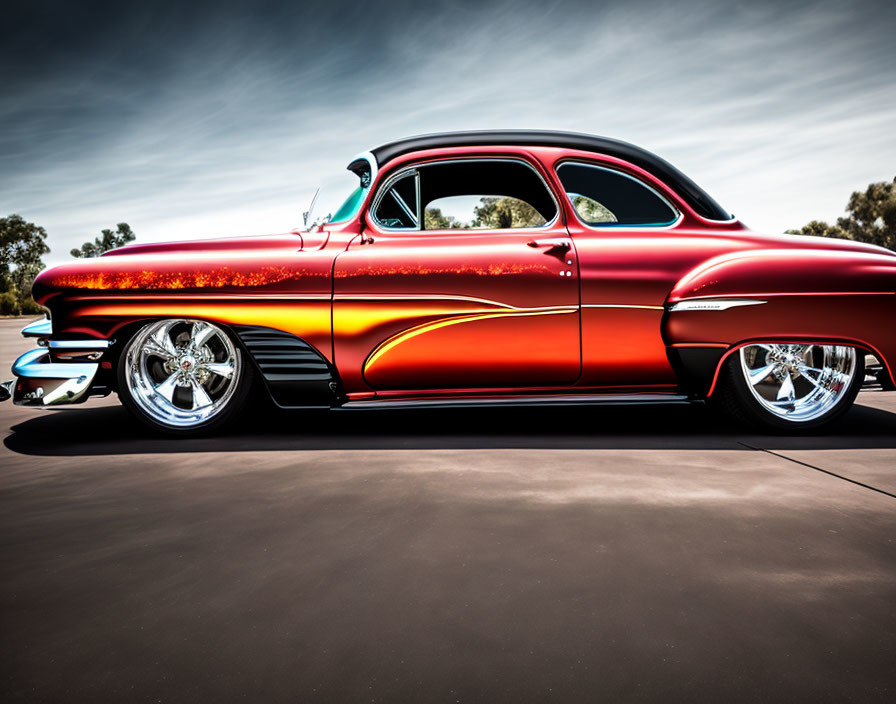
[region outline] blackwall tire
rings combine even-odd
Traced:
[[[848,345],[757,343],[745,346],[730,355],[720,377],[719,401],[728,413],[737,420],[766,430],[783,433],[811,432],[829,425],[846,413],[852,405],[864,380],[864,352]]]

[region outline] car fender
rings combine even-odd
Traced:
[[[896,364],[896,255],[891,253],[774,249],[731,253],[708,260],[682,277],[669,294],[662,323],[662,333],[669,357],[687,390],[698,395],[712,395],[723,361],[738,348],[753,341],[826,342],[852,345],[878,356],[893,384]]]

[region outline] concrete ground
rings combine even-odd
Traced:
[[[226,437],[194,440],[159,439],[137,428],[112,397],[67,410],[41,411],[0,404],[0,605],[2,701],[435,701],[856,701],[896,701],[896,393],[865,392],[843,422],[822,436],[795,438],[751,435],[700,407],[524,409],[257,415]],[[0,320],[0,369],[31,345],[17,335],[24,321]]]

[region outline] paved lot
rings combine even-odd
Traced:
[[[805,439],[745,434],[700,408],[451,411],[257,415],[233,435],[180,442],[154,438],[137,429],[113,398],[66,410],[45,412],[0,405],[0,515],[2,694],[3,701],[654,701],[894,701],[896,693],[896,394],[865,393],[843,423],[826,435]],[[0,369],[30,345],[17,336],[24,321],[0,320]]]

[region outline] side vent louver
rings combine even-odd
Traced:
[[[258,367],[275,402],[282,407],[329,407],[335,404],[336,398],[331,386],[336,380],[329,363],[317,350],[303,340],[291,334],[270,328],[255,326],[234,326],[235,331]]]

